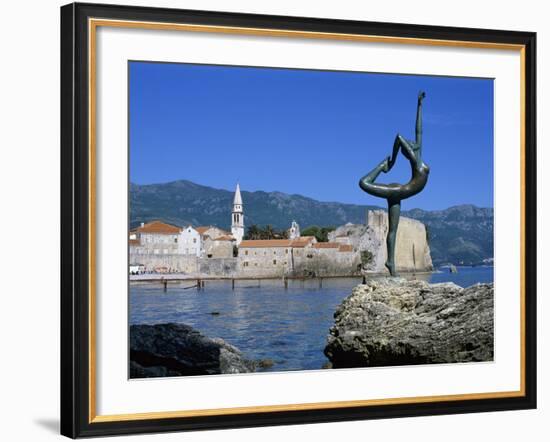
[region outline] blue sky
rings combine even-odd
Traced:
[[[358,186],[358,180],[390,153],[396,133],[413,140],[418,90],[426,90],[424,105],[423,159],[431,168],[428,184],[422,193],[403,202],[403,208],[443,209],[456,204],[473,204],[484,207],[493,207],[493,80],[484,79],[321,71],[166,63],[130,62],[129,108],[130,112],[130,181],[140,184],[160,183],[183,179],[218,188],[233,190],[238,180],[242,190],[259,190],[301,194],[318,200],[386,206],[384,201],[366,194]],[[380,182],[407,182],[410,177],[410,165],[401,155],[391,172],[378,178]]]

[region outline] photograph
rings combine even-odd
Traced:
[[[380,367],[424,364],[489,363],[494,360],[494,287],[494,150],[494,78],[304,69],[128,60],[128,379]]]

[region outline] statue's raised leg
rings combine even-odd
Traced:
[[[374,196],[386,198],[388,190],[385,187],[385,185],[381,185],[375,184],[375,181],[381,172],[387,173],[390,169],[389,160],[390,160],[389,156],[382,161],[372,170],[370,172],[360,179],[359,184],[362,190]]]

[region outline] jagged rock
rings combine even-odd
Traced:
[[[131,325],[130,330],[130,378],[196,375],[219,374],[246,373],[255,371],[255,363],[244,358],[240,350],[219,338],[208,338],[190,326],[183,324],[168,323],[152,325]]]
[[[258,364],[259,368],[263,369],[267,369],[273,367],[275,363],[272,359],[266,358],[268,359],[263,359],[258,361]]]
[[[368,280],[366,284],[356,286],[349,297],[343,301],[334,314],[335,323],[330,332],[324,353],[336,368],[483,361],[493,360],[493,284],[477,284],[465,289],[452,283],[430,284],[423,281],[407,281],[401,278],[384,278],[376,280]]]

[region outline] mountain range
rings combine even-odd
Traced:
[[[159,219],[178,226],[192,225],[215,225],[226,230],[230,227],[233,192],[201,185],[185,180],[179,180],[167,183],[142,185],[130,184],[130,227],[136,227],[139,223]],[[442,210],[427,211],[420,209],[404,210],[401,215],[422,221],[427,227],[429,240],[434,266],[446,263],[472,265],[481,264],[484,259],[493,258],[493,208],[480,208],[473,205],[461,205]],[[294,219],[303,228],[313,225],[322,226],[338,226],[348,223],[359,224],[365,222],[367,210],[378,209],[382,207],[331,202],[322,202],[301,195],[259,191],[251,192],[241,191],[244,204],[245,225],[265,225],[270,224],[277,229],[286,229]]]

